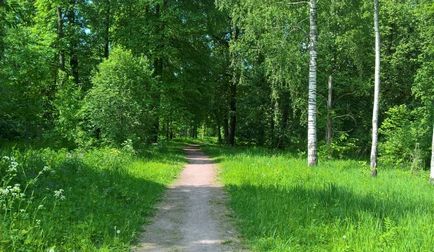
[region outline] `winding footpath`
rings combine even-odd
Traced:
[[[157,213],[152,219],[149,225],[144,227],[145,231],[139,239],[139,243],[132,251],[245,251],[240,244],[237,233],[231,223],[228,210],[226,207],[226,198],[225,193],[221,185],[216,181],[217,173],[217,168],[213,161],[202,152],[198,146],[190,145],[184,149],[186,150],[188,163],[176,181],[167,191],[163,199],[157,206]]]

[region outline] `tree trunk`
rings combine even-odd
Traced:
[[[162,14],[167,4],[166,0],[161,3],[156,5],[155,10],[155,16],[159,19],[160,23],[156,27],[156,34],[161,34],[161,38],[160,43],[157,47],[158,49],[158,53],[162,53],[164,50],[164,36],[165,24],[162,18]],[[152,138],[152,142],[158,142],[158,138],[160,129],[160,115],[161,90],[159,85],[157,89],[153,98],[155,102],[155,109],[157,113],[156,120],[153,125],[154,131]],[[154,61],[154,74],[162,83],[164,79],[163,77],[164,69],[164,61],[161,55],[157,55]]]
[[[434,126],[433,124],[433,128],[432,143],[432,149],[431,160],[430,175],[430,179],[431,183],[433,183],[434,185]]]
[[[229,145],[234,146],[235,144],[236,126],[237,114],[236,116],[237,98],[237,85],[238,79],[237,75],[238,67],[238,57],[233,55],[233,67],[232,80],[230,84],[229,91],[229,130],[228,135]],[[238,38],[238,28],[235,26],[232,31],[232,38],[235,42]]]
[[[371,171],[371,176],[377,176],[377,156],[378,134],[378,118],[379,106],[380,84],[380,42],[379,19],[379,5],[378,0],[374,0],[374,20],[375,42],[375,77],[374,100],[373,108],[372,125],[372,141],[370,161]]]
[[[326,142],[329,149],[330,149],[332,143],[333,133],[333,128],[332,109],[332,96],[333,86],[332,79],[332,75],[330,75],[328,79],[328,91],[327,110],[327,123],[326,138]]]
[[[166,140],[169,140],[170,138],[170,124],[168,119],[166,122],[165,130]]]
[[[226,144],[229,144],[229,123],[227,115],[226,114],[223,120],[223,127],[224,139]]]
[[[218,143],[221,143],[222,141],[221,129],[220,124],[217,124],[217,133]]]
[[[110,49],[110,24],[111,20],[110,19],[111,11],[110,0],[107,0],[106,3],[107,7],[105,21],[105,26],[104,51],[104,57],[107,58],[109,57]]]
[[[63,21],[62,10],[60,6],[58,6],[57,9],[57,37],[58,43],[57,41],[58,46],[59,68],[63,71],[65,71],[65,52],[64,54],[62,39],[63,41],[64,36],[63,25],[64,27]]]
[[[317,17],[316,0],[310,0],[310,41],[309,45],[310,61],[309,66],[308,107],[308,166],[316,166],[318,161],[317,160],[317,143],[316,120],[316,115],[317,111],[316,104],[316,91],[317,69],[317,53],[316,49],[317,37]]]
[[[234,146],[235,144],[235,139],[236,121],[237,117],[236,116],[236,90],[237,92],[236,80],[233,80],[233,83],[231,83],[230,90],[230,102],[229,121],[229,130],[228,135],[229,145]]]
[[[74,81],[77,85],[80,83],[79,76],[79,64],[77,52],[78,42],[78,38],[76,38],[77,35],[74,30],[76,25],[75,22],[76,22],[75,11],[76,4],[76,0],[72,0],[70,4],[69,10],[68,13],[68,25],[71,27],[69,37],[70,35],[69,41],[70,39],[70,61],[71,73],[73,77]]]

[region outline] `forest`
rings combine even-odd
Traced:
[[[430,251],[434,249],[434,48],[434,2],[429,0],[113,0],[0,0],[0,220],[0,251],[130,251],[138,242],[143,225],[149,221],[170,185],[180,177],[184,166],[195,163],[191,153],[182,149],[196,143],[218,166],[217,178],[228,196],[227,208],[233,211],[233,221],[245,250],[257,251]],[[181,251],[205,251],[184,247]]]

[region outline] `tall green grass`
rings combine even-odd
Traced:
[[[136,153],[126,145],[123,149],[103,148],[84,151],[78,150],[74,151],[43,149],[31,149],[23,150],[3,149],[0,154],[0,251],[127,251],[146,219],[152,212],[153,205],[159,198],[167,185],[176,177],[185,161],[180,145],[158,145]]]
[[[230,204],[234,212],[240,231],[254,251],[434,251],[434,187],[428,183],[428,173],[413,174],[402,170],[380,170],[378,178],[370,178],[369,169],[364,163],[353,161],[324,161],[314,168],[308,168],[305,160],[284,153],[255,148],[219,148],[208,146],[205,151],[215,157],[222,167],[220,177],[230,196]]]

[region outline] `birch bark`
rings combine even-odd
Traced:
[[[308,96],[308,166],[317,166],[317,140],[316,117],[317,110],[316,105],[316,92],[317,70],[317,53],[316,49],[317,39],[317,17],[316,0],[310,0],[310,7],[309,11],[310,21],[310,30],[309,37],[310,35],[309,50],[310,57],[309,68],[309,73]]]
[[[375,75],[374,80],[375,78],[374,97],[373,111],[372,122],[372,141],[370,161],[371,171],[372,176],[377,176],[377,157],[378,135],[378,116],[379,106],[380,84],[380,42],[379,19],[379,0],[374,0],[374,21],[375,43]]]

